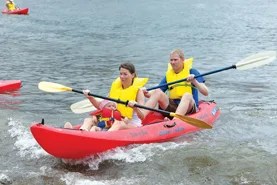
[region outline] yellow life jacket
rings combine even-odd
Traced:
[[[16,8],[14,3],[7,3],[6,6],[9,11],[15,10]]]
[[[148,80],[148,78],[136,78],[138,77],[134,78],[133,84],[129,87],[125,89],[122,88],[122,84],[121,83],[120,78],[117,78],[112,84],[109,95],[111,97],[109,98],[119,99],[123,101],[132,100],[136,101],[137,94],[138,90],[146,84]],[[118,109],[123,117],[127,117],[131,119],[133,114],[133,109],[123,104],[117,104],[117,111]]]
[[[183,79],[189,76],[190,74],[190,70],[192,67],[193,58],[190,58],[184,61],[184,67],[182,71],[177,74],[175,73],[170,64],[168,64],[168,69],[166,73],[166,79],[167,83],[168,83],[182,79]],[[192,90],[191,85],[189,82],[184,81],[176,84],[173,84],[168,87],[170,100],[171,99],[181,99],[183,95],[183,94],[187,92],[192,94]]]

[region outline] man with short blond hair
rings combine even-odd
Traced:
[[[159,85],[165,84],[186,78],[188,80],[181,82],[163,86],[159,89],[149,92],[145,89],[143,89],[145,96],[150,98],[149,99],[144,106],[150,107],[154,107],[158,104],[160,108],[169,112],[175,112],[176,114],[183,115],[189,114],[197,112],[198,108],[198,91],[205,96],[208,96],[208,88],[206,87],[204,78],[200,77],[194,78],[195,76],[199,76],[200,74],[197,69],[192,68],[193,57],[186,60],[185,59],[183,51],[180,49],[174,49],[170,54],[170,59],[167,71],[165,77],[161,81]],[[145,118],[150,111],[147,110],[143,110]],[[165,94],[168,89],[169,95]]]

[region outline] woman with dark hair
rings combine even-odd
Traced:
[[[116,121],[109,130],[110,131],[118,130],[123,129],[133,128],[141,126],[141,122],[144,118],[144,115],[140,109],[133,106],[137,103],[143,106],[144,102],[144,96],[143,92],[140,88],[146,84],[148,80],[147,78],[138,78],[136,72],[135,67],[131,62],[127,62],[123,63],[119,66],[119,77],[112,83],[109,95],[110,98],[119,99],[124,101],[128,101],[128,107],[122,104],[118,104],[117,107],[125,121]]]
[[[112,131],[139,127],[142,125],[141,123],[144,118],[144,115],[140,109],[134,106],[134,104],[144,105],[144,96],[143,92],[140,88],[146,84],[148,80],[147,78],[138,78],[136,72],[135,66],[131,62],[122,63],[119,67],[119,77],[114,80],[110,88],[109,97],[115,99],[119,99],[123,101],[128,101],[128,106],[121,104],[117,104],[116,110],[120,112],[122,119],[114,119],[113,123],[109,125],[108,131]],[[95,125],[96,121],[92,117],[85,119],[83,126],[81,128],[94,128],[89,131],[98,131],[102,129],[96,128],[95,130]],[[88,96],[89,90],[83,90],[84,94],[89,100],[95,108],[96,107],[99,111],[101,108],[101,101],[99,101],[92,96]],[[70,128],[72,127],[68,122],[64,127]],[[82,129],[87,130],[89,129]]]

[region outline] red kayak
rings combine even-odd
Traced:
[[[0,80],[0,93],[5,92],[17,90],[22,86],[22,82],[19,80]]]
[[[21,8],[23,9],[18,9],[10,11],[6,9],[5,9],[1,12],[4,14],[12,14],[27,15],[28,14],[29,8]]]
[[[149,115],[152,116],[151,120],[155,120],[154,123],[148,124],[138,128],[108,132],[103,131],[99,132],[91,132],[79,130],[80,125],[75,127],[72,129],[59,128],[43,124],[45,123],[33,123],[30,128],[33,136],[41,147],[47,152],[57,158],[70,159],[80,159],[118,147],[126,146],[132,144],[141,144],[168,141],[179,136],[200,130],[200,128],[191,125],[178,119],[166,121],[159,116],[157,112]],[[215,102],[206,102],[202,101],[199,106],[199,110],[197,113],[189,115],[191,117],[202,120],[211,125],[217,120],[220,114],[220,111]],[[157,116],[156,119],[153,117]]]

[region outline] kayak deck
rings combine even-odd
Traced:
[[[17,90],[20,88],[21,88],[22,84],[23,83],[19,80],[0,80],[0,93],[5,92]]]
[[[23,15],[27,15],[29,11],[29,8],[21,8],[23,9],[18,9],[10,11],[6,9],[2,10],[2,13],[5,14],[14,14]]]

